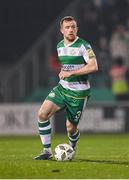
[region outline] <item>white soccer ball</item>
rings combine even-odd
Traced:
[[[68,144],[64,143],[66,144],[60,144],[56,146],[55,151],[55,155],[54,155],[56,160],[59,161],[69,161],[73,159],[75,154],[75,152],[73,148]]]

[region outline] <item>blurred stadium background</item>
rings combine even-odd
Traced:
[[[66,15],[70,15],[75,16],[78,22],[79,29],[79,36],[90,42],[96,54],[99,66],[99,71],[96,73],[91,75],[90,77],[92,88],[92,96],[82,118],[80,125],[81,132],[85,132],[92,133],[97,132],[120,133],[129,132],[129,101],[128,97],[122,101],[119,101],[114,94],[112,90],[112,79],[110,75],[110,71],[116,58],[122,57],[128,70],[129,64],[129,51],[124,49],[121,51],[121,47],[129,48],[129,0],[67,0],[63,1],[57,0],[49,0],[45,1],[41,0],[1,0],[0,3],[0,81],[0,135],[17,134],[31,135],[38,134],[37,121],[37,111],[46,96],[53,86],[55,86],[58,81],[58,70],[59,66],[57,61],[56,52],[56,43],[62,38],[59,29],[59,24],[60,18]],[[54,121],[52,121],[53,128],[53,132],[60,133],[65,131],[65,127],[64,112],[59,112],[53,117]],[[122,45],[116,42],[113,47],[113,36],[116,32],[118,26],[122,26],[125,34],[127,34],[126,38],[122,41]],[[114,46],[116,51],[113,51]]]

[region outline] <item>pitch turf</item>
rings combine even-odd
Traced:
[[[99,178],[109,179],[116,178],[118,179],[129,178],[129,134],[101,135],[81,135],[76,156],[74,160],[70,162],[56,162],[55,160],[37,161],[31,159],[41,151],[41,145],[39,137],[0,137],[0,178],[3,179],[8,178],[13,179],[17,178],[20,179],[24,178],[24,179],[28,178],[39,179],[37,178],[44,179],[68,179],[66,178],[75,179],[92,179],[96,178],[101,179]],[[53,148],[60,143],[67,142],[67,137],[62,135],[54,135],[52,138],[53,145],[52,143]]]

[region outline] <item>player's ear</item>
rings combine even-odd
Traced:
[[[63,35],[63,31],[61,26],[60,29],[60,31]]]

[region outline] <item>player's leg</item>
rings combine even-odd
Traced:
[[[57,111],[62,108],[64,107],[63,99],[62,98],[59,89],[58,85],[57,87],[56,87],[52,90],[46,98],[46,99],[41,106],[38,113],[38,120],[39,132],[42,144],[43,144],[44,152],[35,158],[33,158],[38,160],[41,159],[50,159],[52,154],[51,145],[51,126],[49,118]]]
[[[73,98],[69,99],[67,97],[67,106],[66,110],[67,114],[67,120],[66,125],[68,133],[69,143],[74,149],[75,149],[80,136],[80,131],[79,133],[78,125],[84,109],[86,105],[88,98],[87,96],[85,99],[77,99]]]
[[[49,119],[54,113],[60,109],[60,107],[55,104],[51,101],[47,100],[45,100],[41,106],[38,113],[38,120],[39,132],[41,140],[43,147],[43,153],[42,153],[33,159],[40,160],[46,159],[50,159],[52,158],[51,141],[51,124]]]
[[[77,127],[77,125],[72,124],[68,119],[66,122],[66,126],[68,134],[69,143],[73,148],[75,151],[76,146],[80,136],[80,133]]]

